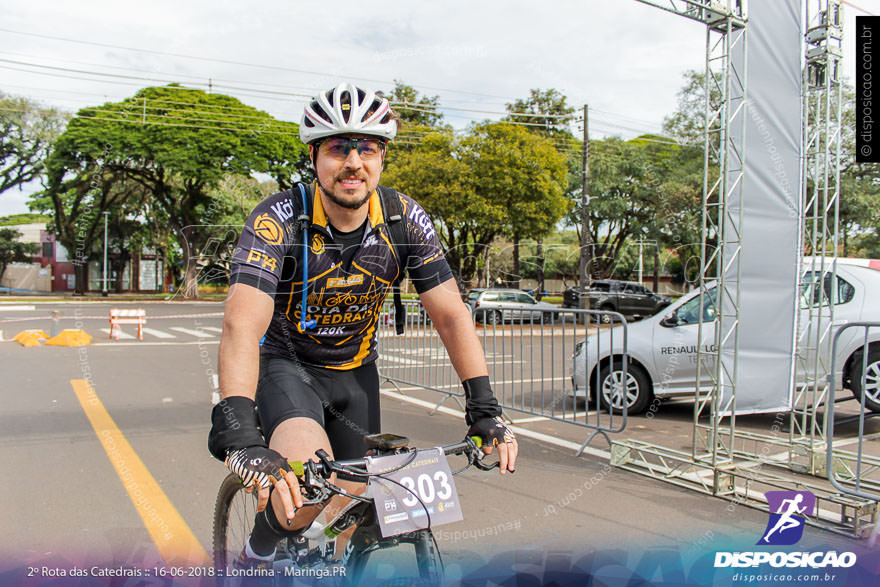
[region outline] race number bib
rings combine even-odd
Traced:
[[[441,449],[417,450],[414,456],[410,453],[380,457],[367,457],[367,472],[380,475],[385,478],[370,477],[369,490],[374,502],[381,533],[386,537],[458,521],[463,519],[453,477],[445,455]]]

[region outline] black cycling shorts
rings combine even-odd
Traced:
[[[297,417],[308,417],[318,422],[327,433],[335,460],[357,459],[363,457],[367,447],[363,440],[364,435],[380,432],[379,386],[378,370],[374,363],[343,371],[305,365],[283,357],[264,355],[260,361],[260,370],[256,399],[260,421],[266,438],[270,438],[276,427],[285,420]]]

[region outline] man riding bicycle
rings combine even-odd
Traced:
[[[497,446],[502,474],[514,471],[518,448],[515,438],[500,419],[501,411],[491,389],[485,360],[469,311],[462,301],[430,219],[412,198],[378,186],[388,143],[397,133],[398,119],[384,96],[344,83],[315,97],[306,107],[300,127],[317,180],[274,195],[257,205],[248,219],[235,250],[219,352],[220,402],[214,407],[208,448],[249,486],[258,490],[258,515],[240,562],[249,566],[272,560],[276,544],[284,537],[296,535],[320,514],[318,506],[302,508],[300,488],[287,461],[307,461],[321,448],[337,459],[355,459],[365,455],[364,435],[380,432],[376,328],[384,298],[406,270],[445,346],[465,389],[467,434],[481,437],[487,453]],[[404,249],[393,240],[391,222],[403,223],[407,241]],[[363,492],[363,485],[339,479],[335,483],[353,493]],[[326,505],[328,516],[344,505],[344,498],[335,497]]]

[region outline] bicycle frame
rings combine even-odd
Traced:
[[[442,577],[443,564],[430,528],[418,530],[405,534],[383,537],[377,521],[372,497],[352,496],[351,500],[331,519],[323,521],[316,519],[304,530],[301,536],[317,543],[317,549],[310,548],[309,552],[320,551],[322,559],[327,562],[336,554],[327,547],[338,535],[352,527],[356,527],[342,555],[341,565],[346,569],[345,581],[354,584],[359,580],[365,569],[370,556],[383,549],[395,548],[403,544],[413,544],[415,551],[416,561],[421,579],[430,582],[439,582]],[[329,482],[330,476],[335,473],[353,477],[361,477],[366,481],[370,475],[365,471],[366,459],[347,461],[331,461],[325,451],[316,451],[317,461],[291,462],[294,472],[305,479],[307,493],[311,488],[312,498],[303,502],[312,505],[322,503],[334,495],[347,495],[344,491]],[[442,447],[445,455],[465,454],[468,459],[468,466],[474,466],[481,470],[488,471],[498,466],[497,462],[490,464],[483,462],[479,439],[469,438],[462,442]],[[225,545],[217,545],[218,536],[227,536],[228,519],[218,520],[218,511],[227,514],[232,495],[223,496],[222,489],[215,512],[215,557],[219,547],[225,549]],[[414,452],[418,449],[405,447],[392,450],[375,449],[376,456]],[[290,548],[294,539],[289,539],[288,550],[292,561],[298,561],[297,553]]]

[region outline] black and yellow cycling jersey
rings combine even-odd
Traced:
[[[308,235],[308,299],[307,318],[317,321],[314,328],[301,332],[296,328],[301,316],[303,242],[297,219],[303,212],[302,196],[298,187],[273,195],[257,205],[246,222],[234,253],[230,282],[250,285],[274,297],[274,312],[262,349],[263,354],[283,356],[311,365],[346,370],[376,361],[376,329],[383,302],[392,283],[405,268],[417,291],[423,293],[452,277],[431,220],[415,200],[399,193],[408,242],[405,247],[408,259],[400,262],[396,257],[378,192],[374,191],[368,201],[368,216],[361,241],[354,255],[344,255],[338,233],[336,239],[324,211],[318,187],[309,191],[311,219]]]

